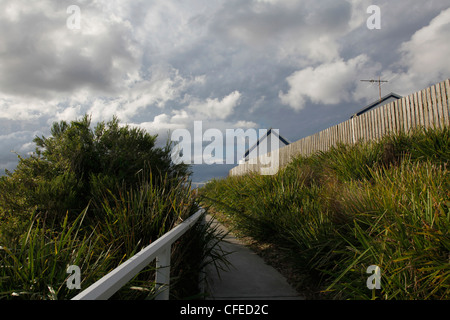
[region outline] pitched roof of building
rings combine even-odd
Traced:
[[[391,92],[391,93],[372,103],[362,109],[351,116],[351,118],[358,116],[370,110],[371,109],[384,105],[390,102],[389,100],[395,100],[400,99],[403,97],[399,95]]]
[[[273,133],[274,135],[274,136],[278,137],[279,140],[286,145],[289,145],[290,143],[288,140],[283,137],[278,133],[272,130],[272,128],[268,129],[270,130],[267,130],[266,134],[259,138],[256,144],[249,148],[245,153],[244,158],[248,157],[248,156],[252,150],[259,146],[260,142],[264,140],[266,138]]]

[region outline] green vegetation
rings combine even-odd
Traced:
[[[341,145],[308,157],[299,157],[272,177],[253,174],[211,181],[200,191],[203,203],[212,207],[234,225],[236,229],[261,241],[273,243],[278,247],[289,251],[296,264],[296,272],[305,275],[299,289],[313,286],[323,299],[450,299],[450,183],[448,167],[450,156],[450,128],[443,129],[421,130],[388,136],[376,142]],[[365,284],[369,275],[365,272],[371,264],[381,267],[381,290],[369,290]]]
[[[101,122],[92,130],[90,118],[86,116],[78,121],[54,123],[50,138],[36,137],[37,152],[28,158],[19,157],[17,169],[0,178],[0,299],[69,299],[78,294],[80,290],[69,290],[66,285],[68,265],[77,265],[81,270],[81,290],[86,288],[199,209],[194,192],[189,183],[189,168],[185,165],[176,165],[171,160],[171,145],[167,144],[164,148],[156,147],[156,136],[152,136],[142,130],[120,125],[116,118],[106,124]],[[198,224],[173,245],[171,298],[199,297],[198,279],[200,270],[206,262],[214,262],[221,257],[210,244],[214,234],[206,225]],[[153,266],[148,266],[128,284],[114,295],[113,299],[135,299],[152,298],[155,292],[154,277],[155,271]]]

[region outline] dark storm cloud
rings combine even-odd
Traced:
[[[122,21],[88,20],[91,15],[98,15],[102,13],[86,5],[84,15],[86,27],[92,28],[90,33],[83,33],[67,28],[66,21],[70,15],[66,13],[66,8],[57,1],[43,1],[42,5],[34,7],[22,1],[11,2],[8,10],[3,10],[0,14],[0,29],[3,35],[0,53],[0,85],[2,93],[20,96],[50,97],[62,93],[71,93],[82,88],[88,88],[94,91],[111,93],[116,87],[116,81],[120,79],[124,71],[118,68],[132,67],[135,60],[130,30]],[[106,33],[102,28],[108,28]]]

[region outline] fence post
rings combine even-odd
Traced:
[[[154,300],[169,300],[170,273],[171,246],[168,246],[157,255],[156,260],[156,290],[157,294]]]

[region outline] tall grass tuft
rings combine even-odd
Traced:
[[[92,283],[98,279],[114,266],[116,249],[112,246],[100,246],[101,238],[93,232],[81,235],[82,223],[88,209],[87,207],[71,224],[67,224],[67,215],[62,225],[58,229],[63,231],[56,233],[52,232],[51,226],[45,225],[39,215],[35,215],[31,220],[27,234],[21,240],[20,244],[13,247],[3,244],[0,248],[0,258],[1,263],[0,270],[0,299],[51,300],[55,300],[73,297],[77,293],[76,290],[69,290],[66,281],[69,276],[66,269],[71,265],[78,265],[83,271],[81,280],[84,285]]]

